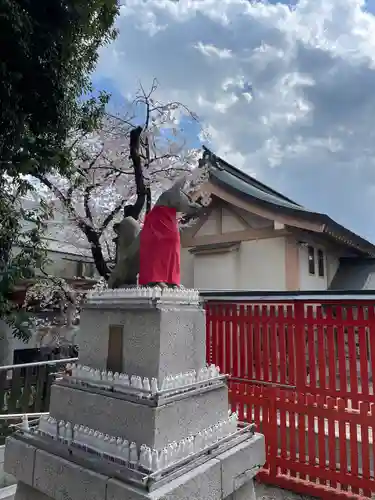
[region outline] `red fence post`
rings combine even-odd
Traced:
[[[295,345],[295,385],[297,390],[304,393],[306,389],[306,364],[307,360],[306,356],[305,313],[304,308],[306,304],[302,301],[294,301],[294,317],[295,323],[294,327]]]

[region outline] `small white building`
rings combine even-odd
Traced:
[[[372,261],[371,257],[375,257],[375,245],[364,239],[337,223],[325,214],[312,212],[230,165],[212,154],[216,168],[207,183],[201,187],[201,192],[211,193],[212,202],[205,215],[200,217],[196,224],[182,232],[182,282],[184,286],[207,290],[247,290],[258,291],[326,290],[339,281],[333,277],[340,275],[340,288],[345,287],[345,273],[349,262],[355,264]]]

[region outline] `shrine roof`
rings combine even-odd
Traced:
[[[321,233],[325,233],[332,238],[338,240],[342,243],[356,249],[361,253],[375,257],[375,245],[335,221],[326,214],[312,211],[306,208],[268,186],[264,184],[212,153],[208,148],[204,147],[204,151],[210,155],[211,161],[216,168],[210,173],[210,181],[221,186],[234,193],[235,195],[253,202],[275,211],[296,217],[307,222],[314,222],[321,226]]]
[[[339,267],[333,279],[329,288],[331,290],[375,290],[375,258],[342,258],[340,261]]]

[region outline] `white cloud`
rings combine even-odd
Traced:
[[[206,45],[201,42],[198,42],[195,46],[195,48],[208,57],[216,57],[220,59],[227,59],[232,57],[232,54],[230,50],[226,49],[219,49],[213,45],[211,44],[206,44]]]
[[[202,118],[209,130],[214,150],[238,166],[313,209],[326,212],[352,229],[375,240],[373,217],[375,206],[375,17],[365,9],[365,2],[361,0],[301,0],[289,8],[285,3],[264,3],[246,0],[122,0],[121,16],[118,23],[120,34],[115,43],[103,52],[98,69],[99,75],[112,79],[124,96],[140,82],[147,86],[155,76],[160,83],[159,96],[165,100],[177,99],[185,103]]]

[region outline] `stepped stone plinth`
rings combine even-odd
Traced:
[[[50,417],[41,419],[38,425],[29,427],[26,423],[20,431],[7,440],[4,469],[19,480],[14,500],[120,500],[173,499],[220,500],[238,495],[247,500],[254,500],[253,477],[265,461],[264,437],[254,432],[254,426],[238,423],[237,415],[228,412],[228,391],[225,376],[215,366],[205,367],[205,316],[196,290],[134,289],[110,291],[90,296],[81,316],[81,331],[78,339],[82,366],[73,366],[69,375],[55,382],[51,390]]]

